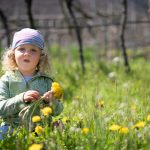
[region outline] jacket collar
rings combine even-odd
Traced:
[[[6,74],[8,74],[12,77],[17,80],[24,80],[24,78],[20,71],[18,70],[13,70],[15,71],[10,71]],[[53,79],[51,78],[46,74],[39,71],[38,72],[37,71],[35,75],[32,75],[34,76],[30,79],[33,80],[34,80],[34,79],[42,76],[45,77],[50,78],[53,82]]]

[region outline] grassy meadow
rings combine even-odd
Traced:
[[[51,64],[52,66],[51,71],[51,75],[56,81],[60,83],[63,88],[63,96],[62,100],[64,105],[64,109],[61,115],[53,118],[52,125],[48,126],[44,118],[44,126],[36,132],[37,134],[28,132],[21,127],[14,130],[13,134],[10,137],[9,135],[2,141],[0,141],[0,149],[7,150],[11,149],[22,150],[37,150],[41,149],[46,150],[117,150],[148,150],[150,146],[150,78],[150,61],[140,57],[135,59],[131,58],[129,59],[132,72],[128,73],[125,73],[122,57],[113,57],[108,59],[102,58],[99,53],[90,48],[85,50],[85,64],[86,72],[83,76],[81,69],[76,48],[71,49],[70,51],[60,50],[55,46],[50,50]]]

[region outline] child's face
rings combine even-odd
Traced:
[[[27,44],[23,44],[25,45],[18,46],[15,50],[15,58],[17,66],[20,72],[24,75],[33,75],[35,72],[37,65],[38,65],[41,53],[41,50],[37,47],[33,45]]]

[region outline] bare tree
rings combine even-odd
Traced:
[[[29,19],[30,25],[31,28],[36,29],[34,22],[33,16],[32,13],[32,2],[34,1],[30,0],[25,0],[25,1],[27,8],[27,14]]]
[[[79,28],[78,22],[76,18],[75,13],[73,10],[73,1],[75,0],[67,0],[63,1],[65,4],[68,10],[68,12],[70,16],[71,17],[68,17],[72,19],[70,23],[70,21],[68,21],[70,25],[72,21],[74,27],[75,29],[76,34],[79,46],[79,52],[82,69],[82,72],[85,73],[84,59],[83,50],[83,46],[82,42],[81,33],[80,26]],[[65,15],[66,17],[68,16],[66,15]],[[62,6],[62,3],[61,4]],[[64,13],[64,10],[63,11]]]
[[[0,16],[3,24],[4,30],[5,28],[5,32],[7,39],[7,45],[9,48],[10,44],[10,32],[8,24],[7,18],[4,14],[2,10],[0,8]]]
[[[120,37],[121,41],[121,45],[123,53],[124,61],[125,68],[127,72],[130,72],[130,68],[128,60],[127,52],[126,51],[125,38],[125,34],[127,19],[127,13],[128,9],[127,0],[123,0],[123,8],[124,6],[123,14],[123,18],[121,28],[121,33]]]

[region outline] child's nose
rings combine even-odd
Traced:
[[[30,50],[26,50],[24,54],[25,55],[30,55]]]

